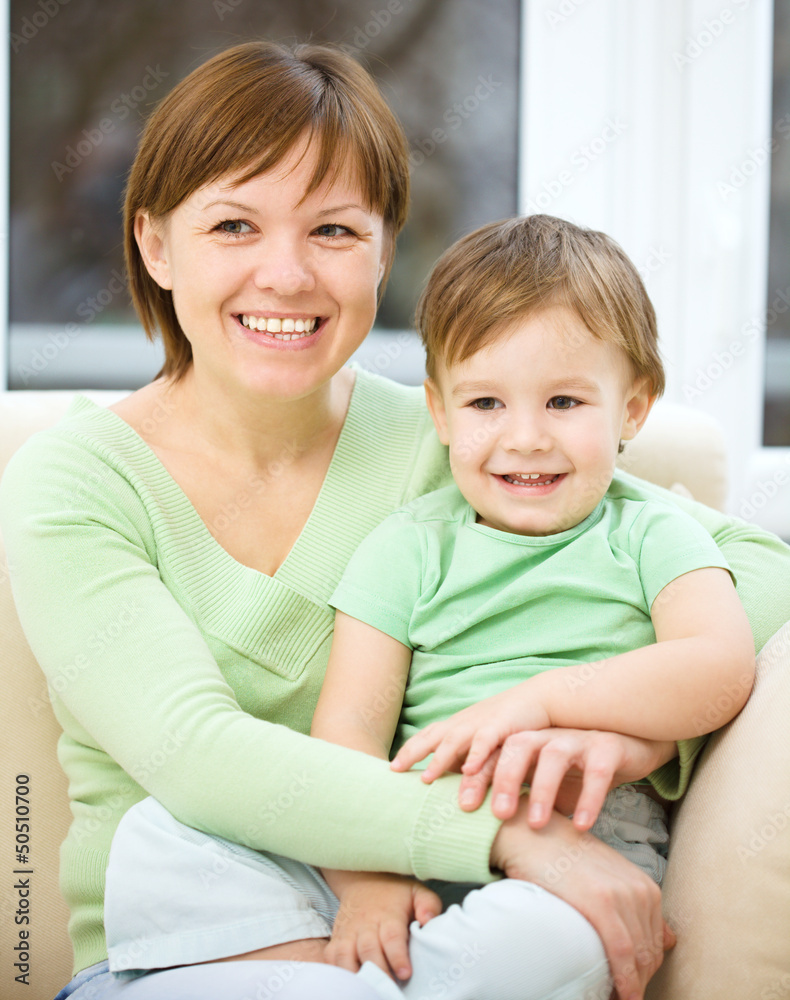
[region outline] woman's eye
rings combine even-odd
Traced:
[[[316,229],[317,235],[333,239],[351,236],[353,233],[347,227],[336,224],[325,224]]]
[[[549,402],[550,408],[561,410],[568,410],[575,407],[578,403],[578,401],[570,397],[562,396],[554,396]]]
[[[240,220],[223,220],[216,228],[216,229],[233,236],[240,236],[252,231],[252,227],[247,223]]]
[[[496,409],[502,405],[500,401],[492,397],[484,397],[473,401],[471,405],[478,410],[488,411]]]

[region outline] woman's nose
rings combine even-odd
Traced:
[[[264,240],[259,249],[259,255],[255,265],[254,280],[257,287],[262,290],[269,290],[284,296],[291,296],[304,292],[313,291],[316,283],[309,248],[287,240]]]

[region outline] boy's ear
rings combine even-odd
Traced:
[[[449,445],[449,437],[447,429],[447,419],[446,412],[440,390],[438,386],[432,378],[427,378],[424,383],[426,394],[426,402],[440,440],[442,444]]]
[[[650,411],[657,398],[657,394],[651,394],[649,381],[645,376],[635,380],[630,389],[626,399],[622,426],[620,436],[622,440],[632,440],[637,434],[645,422]]]
[[[134,227],[134,234],[141,256],[150,276],[164,289],[171,290],[173,286],[169,263],[167,259],[161,221],[154,222],[146,212],[139,212],[135,218]]]

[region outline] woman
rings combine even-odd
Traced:
[[[394,775],[381,761],[306,737],[327,657],[333,619],[326,603],[352,550],[373,526],[403,501],[444,483],[446,460],[431,431],[420,393],[344,367],[371,327],[408,201],[407,149],[402,133],[366,73],[332,49],[252,43],[229,50],[199,68],[164,101],[147,126],[129,182],[126,205],[127,258],[133,298],[149,337],[160,331],[167,357],[160,378],[107,411],[79,399],[61,425],[31,441],[11,462],[2,487],[2,515],[20,618],[54,692],[53,705],[64,730],[59,753],[70,780],[74,821],[62,852],[62,886],[72,913],[76,976],[61,997],[239,997],[376,997],[361,979],[324,964],[316,934],[241,942],[218,958],[254,954],[255,960],[188,965],[119,985],[107,973],[102,908],[109,845],[120,818],[131,805],[152,794],[178,822],[231,842],[325,867],[378,870],[459,881],[489,882],[492,868],[534,884],[560,858],[574,858],[571,874],[551,887],[554,894],[585,916],[601,937],[620,997],[640,996],[661,958],[663,936],[658,891],[639,871],[603,845],[579,849],[580,836],[559,813],[540,834],[528,829],[521,814],[500,826],[487,806],[471,814],[458,812],[456,775],[425,787],[416,774]],[[788,552],[776,541],[696,506],[694,511],[721,539],[761,646],[783,619],[776,581],[790,576]],[[666,747],[620,741],[606,766],[621,782],[642,776],[674,754]],[[531,967],[522,936],[505,943],[526,977]],[[222,864],[204,871],[206,907]],[[503,953],[490,951],[478,960],[496,973]],[[144,953],[134,957],[139,968],[157,967]],[[293,958],[310,963],[294,976]]]

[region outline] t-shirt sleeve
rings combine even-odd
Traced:
[[[790,547],[774,534],[746,521],[719,511],[622,472],[618,471],[609,493],[613,495],[634,500],[657,499],[671,507],[684,511],[698,522],[713,538],[737,579],[737,590],[751,625],[757,653],[787,620],[787,610],[790,605]]]
[[[381,631],[412,648],[409,636],[412,614],[420,595],[425,541],[419,526],[407,512],[397,511],[382,522],[364,539],[351,558],[342,577],[329,602],[331,606]]]
[[[660,503],[650,503],[646,505],[631,529],[631,540],[637,553],[639,571],[648,608],[650,608],[658,595],[673,580],[686,573],[699,569],[713,567],[725,569],[734,576],[726,560],[710,534],[696,521],[681,511]]]

